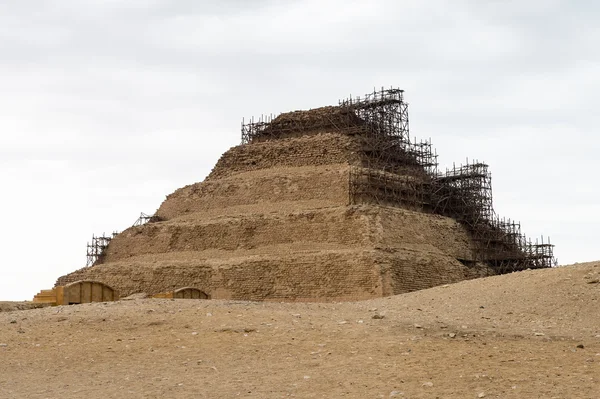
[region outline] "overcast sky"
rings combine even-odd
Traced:
[[[0,175],[2,223],[0,230],[0,300],[30,300],[37,291],[52,287],[57,277],[84,266],[86,245],[93,233],[120,231],[133,224],[140,212],[153,213],[168,194],[184,185],[203,180],[222,153],[239,142],[241,117],[337,104],[338,99],[371,91],[375,87],[404,87],[410,107],[411,136],[432,139],[442,167],[474,158],[491,164],[496,212],[520,221],[528,236],[551,236],[560,264],[600,259],[597,230],[600,225],[600,139],[597,133],[600,122],[600,3],[591,1],[379,0],[200,1],[184,0],[5,0],[0,3]]]

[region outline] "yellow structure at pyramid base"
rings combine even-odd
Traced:
[[[33,299],[33,303],[49,303],[53,305],[63,305],[78,304],[96,302],[107,302],[119,300],[118,292],[109,286],[103,283],[95,281],[78,281],[64,286],[58,286],[50,290],[41,290]]]
[[[53,289],[40,291],[37,295],[34,296],[33,301],[35,303],[47,303],[56,304],[57,300],[57,289],[55,288]]]
[[[202,291],[196,288],[190,287],[184,287],[170,292],[160,293],[153,296],[153,298],[176,299],[210,299],[209,295]]]

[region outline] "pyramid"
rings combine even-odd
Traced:
[[[408,131],[408,108],[401,89],[382,89],[366,96],[340,101],[339,105],[287,113],[242,124],[242,144],[226,151],[204,181],[181,188],[167,196],[154,215],[118,234],[102,238],[105,243],[93,259],[94,264],[57,279],[57,287],[79,280],[99,281],[118,290],[121,297],[140,292],[152,295],[185,287],[195,287],[213,299],[307,301],[357,300],[392,295],[525,268],[549,267],[553,261],[550,243],[534,244],[524,238],[517,223],[498,218],[491,206],[491,185],[487,165],[480,163],[469,164],[440,173],[430,143],[411,141]]]

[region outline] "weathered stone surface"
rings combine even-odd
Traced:
[[[490,269],[471,261],[468,266],[459,260],[470,260],[474,245],[467,231],[453,219],[394,206],[350,205],[350,167],[361,162],[357,152],[360,139],[350,136],[330,133],[254,143],[233,148],[224,154],[207,180],[177,190],[166,199],[157,211],[161,221],[127,229],[110,242],[103,263],[59,278],[58,285],[84,279],[104,282],[118,290],[122,296],[143,292],[152,295],[185,287],[195,287],[215,299],[280,300],[300,301],[355,300],[396,294],[493,274]],[[417,173],[411,173],[410,179],[419,178]]]

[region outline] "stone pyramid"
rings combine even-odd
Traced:
[[[451,174],[439,175],[429,143],[411,142],[408,136],[408,113],[402,90],[392,89],[373,93],[365,97],[342,101],[339,105],[289,113],[243,125],[242,144],[227,151],[204,181],[181,188],[168,196],[147,224],[132,227],[114,236],[93,265],[59,278],[57,285],[79,280],[100,281],[118,290],[122,297],[141,291],[151,295],[184,287],[196,287],[214,299],[311,301],[356,300],[392,295],[502,272],[492,256],[480,257],[482,239],[468,221],[489,211],[479,197],[472,199],[468,188],[455,184]],[[495,243],[488,243],[505,263],[508,258],[515,269],[539,265],[513,241],[496,238]],[[486,181],[472,174],[478,168],[468,168],[468,176],[458,181]],[[456,212],[457,197],[468,217],[449,217]],[[499,228],[486,222],[487,236]],[[454,211],[440,211],[441,205]]]

